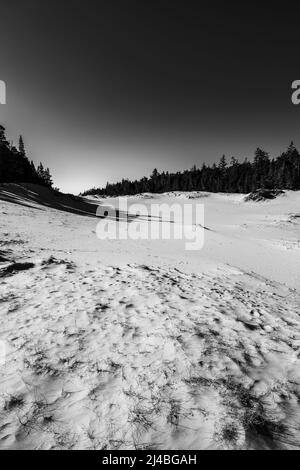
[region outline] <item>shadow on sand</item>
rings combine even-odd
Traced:
[[[102,205],[100,201],[96,204],[82,197],[69,194],[64,194],[50,188],[34,184],[28,183],[14,184],[16,183],[5,183],[0,185],[0,200],[20,205],[38,210],[46,210],[42,207],[50,208],[78,215],[89,217],[106,218],[110,220],[122,221],[127,220],[128,224],[140,216],[117,210],[115,218],[111,216],[113,207]],[[99,206],[102,209],[99,211]]]
[[[28,183],[5,183],[0,185],[0,200],[9,202],[38,210],[45,210],[43,207],[54,209],[82,216],[112,220],[119,222],[126,221],[130,223],[137,219],[146,222],[154,222],[176,224],[173,220],[163,218],[159,216],[150,215],[134,214],[124,211],[116,210],[115,214],[111,206],[107,206],[101,203],[97,204],[83,197],[60,193],[59,191],[39,185]],[[206,227],[202,227],[206,230],[210,230]]]

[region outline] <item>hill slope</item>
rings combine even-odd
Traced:
[[[4,184],[0,184],[0,200],[6,201],[30,207],[40,208],[43,206],[76,214],[90,216],[95,216],[96,212],[97,206],[91,202],[90,203],[82,198],[69,194],[64,194],[47,187],[30,183],[22,183],[18,184],[10,183]]]

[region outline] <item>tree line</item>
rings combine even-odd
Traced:
[[[53,183],[49,168],[45,168],[41,162],[36,168],[33,161],[28,160],[22,135],[19,137],[18,148],[11,143],[7,141],[4,127],[0,124],[0,183],[25,183],[23,182],[39,184],[48,187],[52,187]]]
[[[159,171],[155,168],[150,177],[145,177],[139,180],[131,181],[126,179],[114,184],[107,183],[106,188],[95,188],[85,191],[82,195],[91,195],[114,196],[132,195],[145,192],[161,193],[171,191],[197,191],[243,193],[249,193],[258,189],[283,189],[300,190],[300,155],[292,141],[287,150],[276,158],[271,158],[267,152],[259,148],[255,152],[253,162],[246,159],[241,163],[234,157],[228,162],[224,154],[218,164],[209,165],[203,164],[201,168],[194,166],[189,170],[173,173]]]

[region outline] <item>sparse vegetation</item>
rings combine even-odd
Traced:
[[[259,189],[249,194],[245,199],[245,201],[259,201],[270,200],[274,199],[278,196],[284,194],[284,190],[274,189],[276,190],[270,189]]]
[[[237,425],[234,423],[227,423],[222,429],[221,435],[221,439],[227,443],[233,443],[233,444],[237,442],[239,437],[239,431]]]
[[[4,409],[7,411],[9,411],[20,408],[24,405],[25,401],[23,396],[21,395],[12,395],[5,403]]]
[[[263,441],[267,442],[269,448],[277,448],[278,437],[285,432],[285,426],[280,421],[272,420],[271,416],[265,409],[262,398],[254,395],[251,390],[240,384],[230,379],[224,382],[225,388],[225,398],[229,406],[240,408],[239,409],[242,416],[241,419],[246,435],[246,442],[250,442],[254,441],[258,438]]]
[[[30,269],[34,267],[34,263],[28,262],[20,263],[22,262],[16,262],[4,268],[0,269],[0,277],[5,277],[14,274],[18,272],[23,271]]]

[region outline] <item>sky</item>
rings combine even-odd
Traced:
[[[300,145],[300,107],[291,103],[291,83],[300,78],[298,45],[300,13],[300,2],[282,2],[281,7],[266,1],[223,2],[180,0],[167,1],[99,0],[79,1],[1,0],[0,55],[0,80],[6,81],[7,103],[0,106],[0,121],[6,128],[8,139],[17,141],[19,133],[23,135],[28,155],[36,163],[42,162],[50,168],[55,183],[62,191],[74,193],[126,178],[134,179],[149,175],[153,169],[175,171],[218,161],[222,155],[251,158],[258,145],[276,156],[287,147],[291,140]]]

